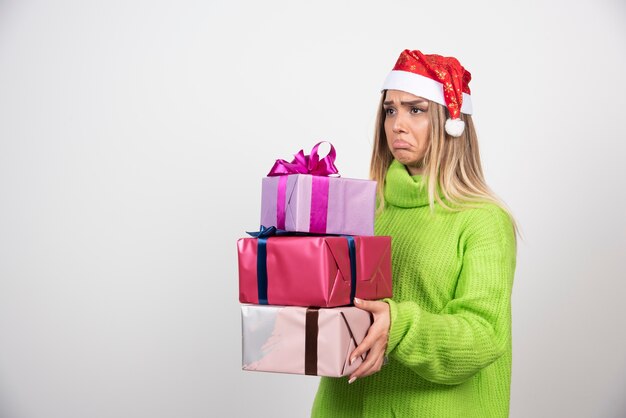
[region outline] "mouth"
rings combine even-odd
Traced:
[[[395,149],[409,149],[413,146],[411,144],[405,141],[400,139],[397,139],[392,142],[392,147]]]

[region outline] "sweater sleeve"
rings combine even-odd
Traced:
[[[397,302],[390,299],[384,300],[390,305],[391,321],[387,353],[429,381],[442,384],[460,384],[499,358],[506,350],[511,338],[511,316],[510,301],[515,265],[516,244],[514,230],[509,216],[498,207],[473,210],[461,238],[463,252],[462,265],[453,299],[438,313],[432,313],[423,309],[414,301]]]

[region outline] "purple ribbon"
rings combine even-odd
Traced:
[[[328,208],[329,182],[329,177],[313,176],[312,179],[311,200],[309,233],[318,233],[322,234],[326,233]]]
[[[330,149],[328,154],[320,159],[318,152],[319,145],[327,141],[323,141],[316,144],[312,149],[310,155],[305,155],[302,149],[295,156],[291,163],[281,159],[277,159],[267,176],[283,176],[279,179],[277,197],[277,228],[285,230],[287,174],[309,174],[313,176],[312,181],[311,210],[309,233],[326,233],[329,184],[329,176],[338,175],[338,170],[334,164],[336,153],[332,144],[328,142]]]
[[[285,229],[286,209],[286,198],[287,180],[287,176],[281,176],[279,179],[277,195],[277,225],[276,225],[278,229]]]

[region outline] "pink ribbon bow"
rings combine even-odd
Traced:
[[[312,149],[310,155],[305,155],[302,149],[293,157],[295,157],[291,162],[281,159],[277,159],[267,176],[281,176],[291,174],[309,174],[317,176],[330,176],[339,173],[334,164],[336,153],[334,148],[331,142],[323,141],[316,144]],[[318,153],[318,147],[325,142],[330,145],[330,151],[326,156],[320,159]]]

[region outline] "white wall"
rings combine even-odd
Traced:
[[[473,101],[487,179],[513,209],[523,230],[514,293],[514,356],[511,417],[622,417],[626,415],[626,328],[625,279],[626,235],[624,178],[626,85],[626,4],[618,0],[487,2],[395,2],[113,1],[0,1],[0,416],[10,418],[138,418],[231,416],[304,417],[309,412],[317,378],[240,372],[240,337],[235,240],[258,225],[260,180],[276,158],[284,158],[323,139],[333,141],[338,151],[338,166],[345,177],[367,177],[374,113],[381,82],[404,47],[457,56],[472,73]]]

